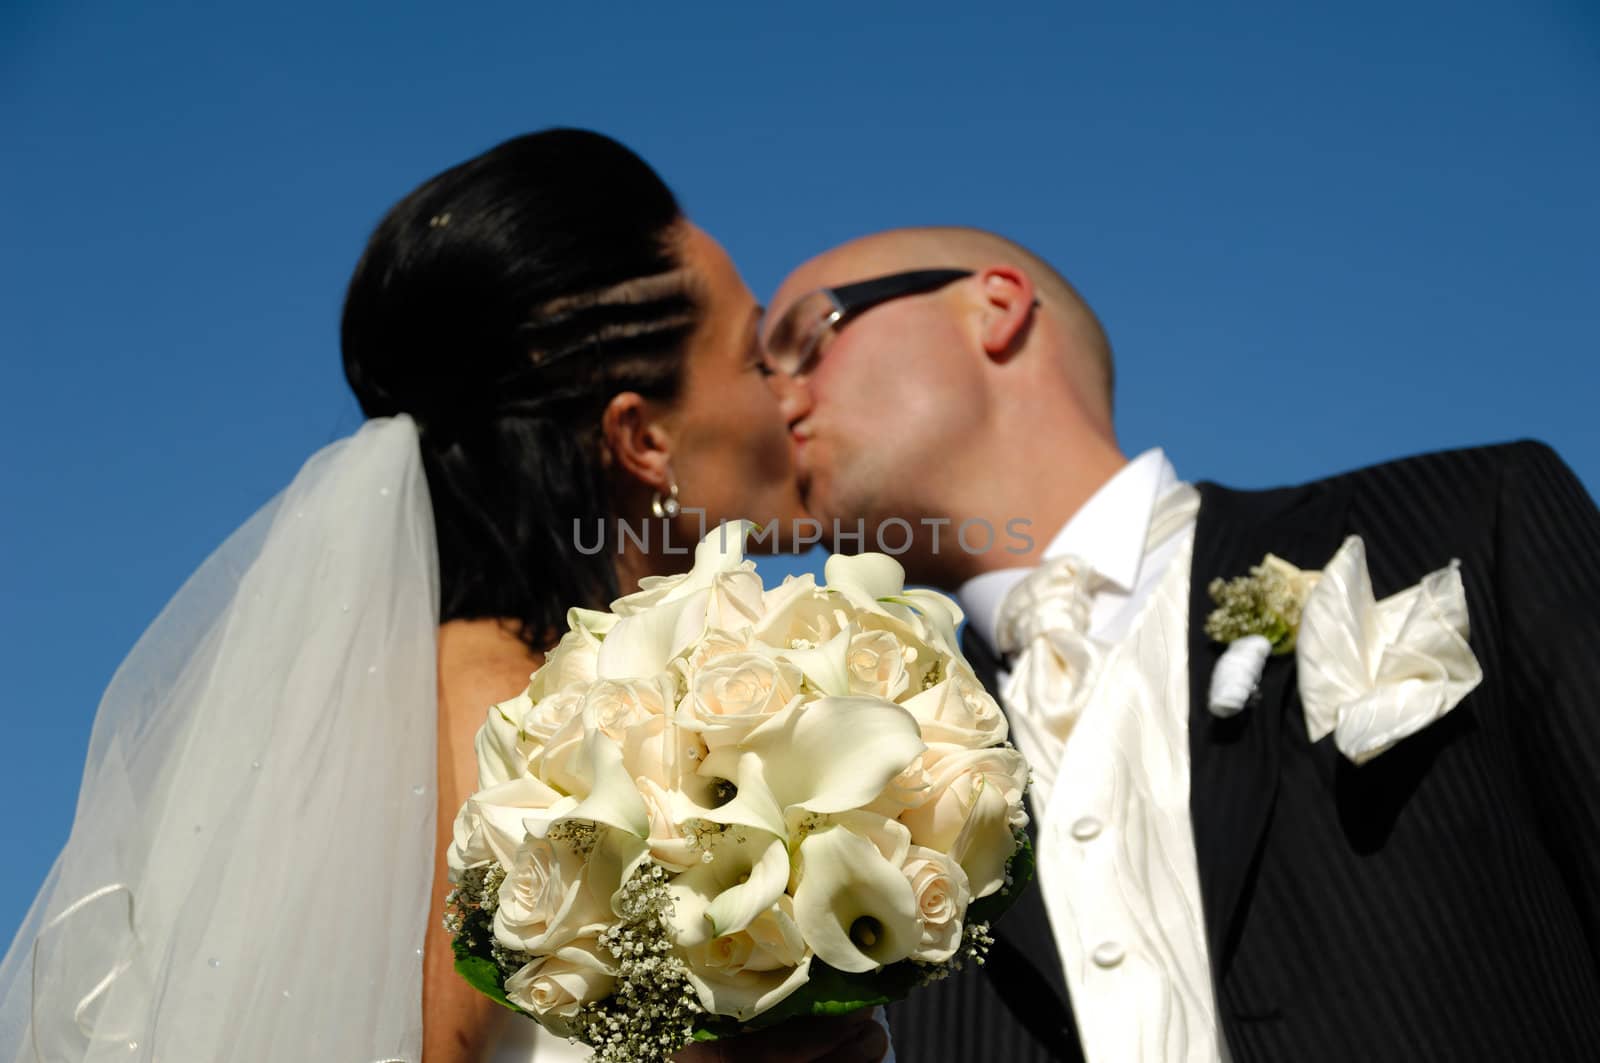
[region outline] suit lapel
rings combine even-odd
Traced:
[[[1190,687],[1189,743],[1191,766],[1190,802],[1207,936],[1214,973],[1219,981],[1227,971],[1240,924],[1239,917],[1276,796],[1283,720],[1291,705],[1298,703],[1293,655],[1269,658],[1257,697],[1239,716],[1222,721],[1208,711],[1209,678],[1224,647],[1205,636],[1203,624],[1213,607],[1207,588],[1212,579],[1243,576],[1270,551],[1303,568],[1321,569],[1342,540],[1348,491],[1338,480],[1301,488],[1245,493],[1203,483],[1191,572],[1188,659]]]

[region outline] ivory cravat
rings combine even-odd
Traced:
[[[1015,742],[1033,770],[1032,803],[1036,811],[1048,807],[1064,745],[1086,701],[1092,694],[1108,644],[1089,636],[1089,617],[1094,595],[1107,582],[1080,558],[1069,556],[1048,560],[1009,590],[997,615],[996,648],[1007,657],[1010,669],[1002,684],[1001,695],[1008,712]],[[1144,551],[1147,556],[1190,525],[1199,509],[1199,495],[1191,486],[1180,484],[1157,502],[1148,527]]]
[[[1071,558],[1057,558],[1027,576],[1007,596],[998,615],[997,640],[1015,655],[1002,691],[1016,742],[1034,766],[1034,809],[1040,812],[1039,877],[1069,987],[1087,1059],[1210,1062],[1223,1058],[1211,982],[1188,800],[1186,628],[1191,545],[1186,539],[1123,637],[1109,643],[1086,635],[1088,617],[1100,580],[1088,566]],[[1146,555],[1190,528],[1199,504],[1195,489],[1182,484],[1158,500],[1148,528]]]

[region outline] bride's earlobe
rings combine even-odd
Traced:
[[[622,392],[612,397],[601,416],[602,445],[609,456],[613,467],[618,467],[646,487],[658,492],[667,490],[671,480],[670,459],[670,440],[651,403],[636,392]]]

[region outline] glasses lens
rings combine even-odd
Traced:
[[[767,335],[766,344],[769,360],[775,368],[790,375],[803,371],[814,356],[828,328],[835,319],[837,309],[827,290],[816,290],[797,299],[778,320]]]

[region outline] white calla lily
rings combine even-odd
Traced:
[[[742,747],[759,759],[766,784],[783,808],[800,807],[816,813],[844,812],[867,804],[925,748],[915,717],[896,704],[870,697],[824,697],[808,704],[801,703],[783,711],[752,733]]]
[[[964,615],[952,598],[939,592],[922,588],[904,589],[904,568],[890,556],[870,553],[855,556],[833,555],[825,564],[827,590],[841,594],[860,612],[883,618],[889,628],[935,644],[945,655],[958,653],[956,631]]]
[[[948,653],[958,653],[959,641],[956,632],[964,618],[964,613],[954,599],[940,592],[921,588],[914,588],[888,598],[889,602],[907,607],[917,614],[942,644],[942,649]]]
[[[704,913],[714,935],[721,936],[745,930],[762,912],[770,908],[785,894],[790,876],[790,859],[786,844],[780,838],[766,836],[766,844],[758,846],[761,855],[748,870],[740,883],[723,891]]]
[[[748,823],[784,836],[786,816],[795,809],[822,814],[851,811],[870,802],[925,748],[915,718],[898,705],[872,697],[824,697],[812,702],[793,704],[753,731],[740,746],[712,750],[703,763],[701,773],[735,781],[739,791],[732,801],[706,815],[716,823]]]
[[[838,970],[855,973],[872,971],[910,956],[920,945],[922,932],[915,891],[898,864],[888,862],[874,843],[841,825],[829,825],[806,836],[799,845],[800,875],[794,894],[795,920],[818,958]]]
[[[535,756],[542,750],[542,742],[526,731],[523,724],[527,714],[533,706],[533,700],[525,693],[489,708],[484,724],[476,734],[474,744],[478,769],[478,789],[484,790],[522,776]]]
[[[849,659],[849,645],[856,628],[849,626],[819,646],[781,651],[779,656],[797,667],[811,685],[825,695],[841,697],[851,694]]]
[[[649,857],[649,848],[645,840],[623,831],[604,828],[589,856],[585,877],[585,885],[595,901],[608,907],[613,913],[617,912],[623,886]]]
[[[673,658],[703,633],[710,591],[702,589],[681,598],[621,618],[600,645],[596,663],[598,677],[605,679],[643,678],[656,675],[666,669]]]
[[[671,880],[668,889],[673,901],[674,938],[685,948],[745,930],[760,914],[773,906],[786,891],[790,873],[788,851],[781,837],[751,830],[734,836],[731,832],[708,842],[713,859],[696,863]]]
[[[865,810],[854,810],[832,815],[830,820],[871,842],[888,862],[896,866],[902,865],[908,859],[912,844],[910,831],[905,825],[886,815]]]
[[[529,829],[541,837],[546,836],[550,827],[563,820],[577,820],[615,828],[642,840],[650,835],[650,817],[644,801],[625,766],[622,751],[618,744],[593,725],[589,718],[580,759],[587,767],[589,788],[577,805],[560,816],[543,817],[541,821],[529,818]],[[540,822],[540,829],[534,831],[534,822]]]
[[[869,607],[878,600],[900,594],[904,588],[904,568],[897,560],[883,553],[865,553],[857,555],[833,554],[825,561],[824,578],[827,589],[842,593],[857,607]]]
[[[619,617],[614,613],[574,607],[567,612],[567,620],[570,630],[582,630],[598,638],[603,638],[615,625]]]

